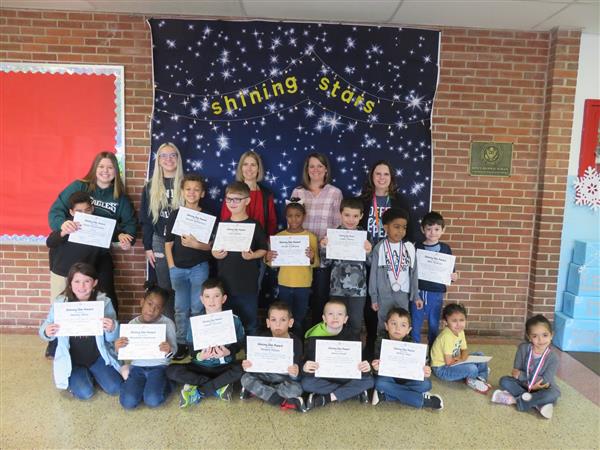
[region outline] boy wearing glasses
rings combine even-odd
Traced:
[[[228,302],[234,313],[241,319],[244,326],[246,335],[257,335],[258,285],[257,281],[259,274],[260,261],[266,254],[268,248],[266,234],[258,222],[249,218],[246,209],[250,201],[250,189],[244,182],[233,182],[227,186],[225,194],[225,202],[228,209],[231,213],[231,218],[222,222],[250,223],[255,224],[254,233],[249,251],[239,252],[230,252],[213,248],[212,255],[217,259],[218,277],[223,283],[228,294]]]

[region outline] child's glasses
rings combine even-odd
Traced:
[[[247,197],[226,197],[225,199],[226,203],[237,204],[241,203],[240,202],[249,197],[245,196]]]

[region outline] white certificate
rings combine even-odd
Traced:
[[[56,336],[99,336],[103,334],[103,325],[102,320],[104,316],[104,301],[79,301],[77,302],[64,302],[54,303],[54,323],[60,325],[59,329]]]
[[[424,381],[424,368],[426,361],[427,345],[386,339],[382,339],[379,368],[378,375],[387,376],[397,378]]]
[[[320,340],[316,340],[316,351],[315,358],[319,366],[315,373],[315,377],[330,378],[361,379],[361,373],[358,367],[361,361],[361,357],[362,345],[360,341],[352,341]]]
[[[306,235],[300,235],[298,236],[271,236],[270,239],[271,250],[277,252],[277,257],[272,260],[272,266],[310,266],[310,260],[308,256],[306,256],[306,250],[309,246],[309,237]]]
[[[209,243],[214,224],[216,220],[215,216],[210,215],[184,207],[180,207],[177,214],[176,220],[172,229],[172,233],[179,236],[186,235],[192,235],[200,242],[205,243]]]
[[[124,347],[120,348],[118,354],[118,359],[123,360],[146,359],[163,359],[166,353],[159,351],[159,345],[166,340],[166,324],[120,324],[120,337],[128,337],[128,344]]]
[[[489,362],[492,358],[491,356],[477,355],[469,355],[467,359],[464,361],[459,362],[452,365],[455,366],[470,363],[485,363]]]
[[[367,231],[339,229],[327,229],[327,236],[326,259],[334,259],[358,261],[366,261],[366,252],[364,246],[367,239]]]
[[[272,373],[287,374],[289,366],[293,365],[293,339],[286,338],[247,336],[247,354],[246,359],[252,363],[252,366],[245,371],[249,372]]]
[[[200,350],[215,346],[225,345],[236,342],[237,340],[232,311],[228,310],[222,312],[207,314],[191,317],[190,320],[192,331],[194,350]]]
[[[417,249],[417,263],[418,279],[447,285],[451,285],[451,275],[454,270],[456,257],[455,256],[442,253],[429,251],[421,249]]]
[[[241,252],[250,250],[256,224],[252,223],[220,222],[218,226],[216,236],[212,248],[215,250],[236,251]]]
[[[116,224],[116,220],[84,213],[76,212],[72,221],[78,222],[81,226],[77,231],[69,234],[68,241],[82,244],[104,248],[109,248],[111,243],[114,230]]]

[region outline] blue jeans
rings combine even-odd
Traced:
[[[454,365],[450,366],[446,365],[437,367],[432,367],[432,370],[436,376],[442,380],[449,381],[456,381],[468,378],[480,378],[487,381],[488,375],[488,367],[487,363],[467,363],[469,364]],[[480,352],[474,352],[470,355],[484,355]]]
[[[444,296],[444,292],[432,292],[419,290],[419,296],[424,302],[423,308],[419,310],[416,306],[415,302],[409,302],[412,327],[411,335],[415,343],[420,343],[422,326],[426,318],[428,325],[428,344],[431,348],[439,332],[439,325]]]
[[[117,370],[112,366],[106,364],[101,355],[89,368],[81,366],[73,365],[68,387],[69,391],[77,398],[83,400],[90,399],[94,394],[94,380],[98,384],[103,391],[110,395],[117,395],[123,380]]]
[[[122,384],[120,390],[120,403],[126,409],[132,409],[136,407],[143,401],[148,407],[156,407],[161,405],[166,399],[172,389],[171,385],[166,376],[166,366],[141,367],[137,366],[131,366],[128,378]]]
[[[499,384],[502,389],[508,391],[517,401],[516,407],[520,411],[524,411],[536,407],[540,407],[546,404],[555,403],[560,396],[560,391],[553,385],[546,389],[531,392],[532,397],[530,401],[524,401],[521,397],[522,393],[528,392],[526,388],[520,384],[518,380],[511,376],[504,376],[499,379]]]
[[[376,390],[384,393],[386,400],[395,401],[418,408],[423,408],[423,393],[430,391],[433,383],[426,377],[423,381],[413,380],[396,379],[386,376],[377,376],[375,380],[375,386]]]
[[[171,284],[175,292],[175,319],[177,344],[185,344],[189,325],[190,312],[192,316],[201,314],[205,311],[201,301],[201,286],[208,277],[209,269],[208,262],[203,262],[190,268],[185,268],[173,267],[169,269]]]
[[[292,312],[292,316],[294,319],[294,323],[292,330],[295,335],[301,339],[303,338],[304,330],[304,323],[308,311],[310,292],[310,288],[306,287],[307,288],[298,287],[294,288],[280,285],[278,286],[279,292],[278,299],[289,305]]]
[[[366,390],[373,388],[374,382],[372,375],[369,373],[362,373],[361,379],[336,379],[320,378],[316,377],[312,374],[303,374],[301,382],[303,390],[307,392],[315,393],[325,395],[334,393],[338,401],[343,401],[357,396]]]
[[[257,318],[258,310],[258,296],[257,292],[252,294],[247,294],[229,295],[225,304],[225,308],[229,303],[229,309],[232,309],[234,314],[238,316],[244,326],[245,335],[256,335],[258,327],[258,322]]]

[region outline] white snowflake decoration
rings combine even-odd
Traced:
[[[575,189],[575,201],[576,205],[583,205],[588,206],[594,211],[600,208],[600,173],[597,172],[596,168],[590,166],[585,171],[583,176],[578,178],[574,183]]]

